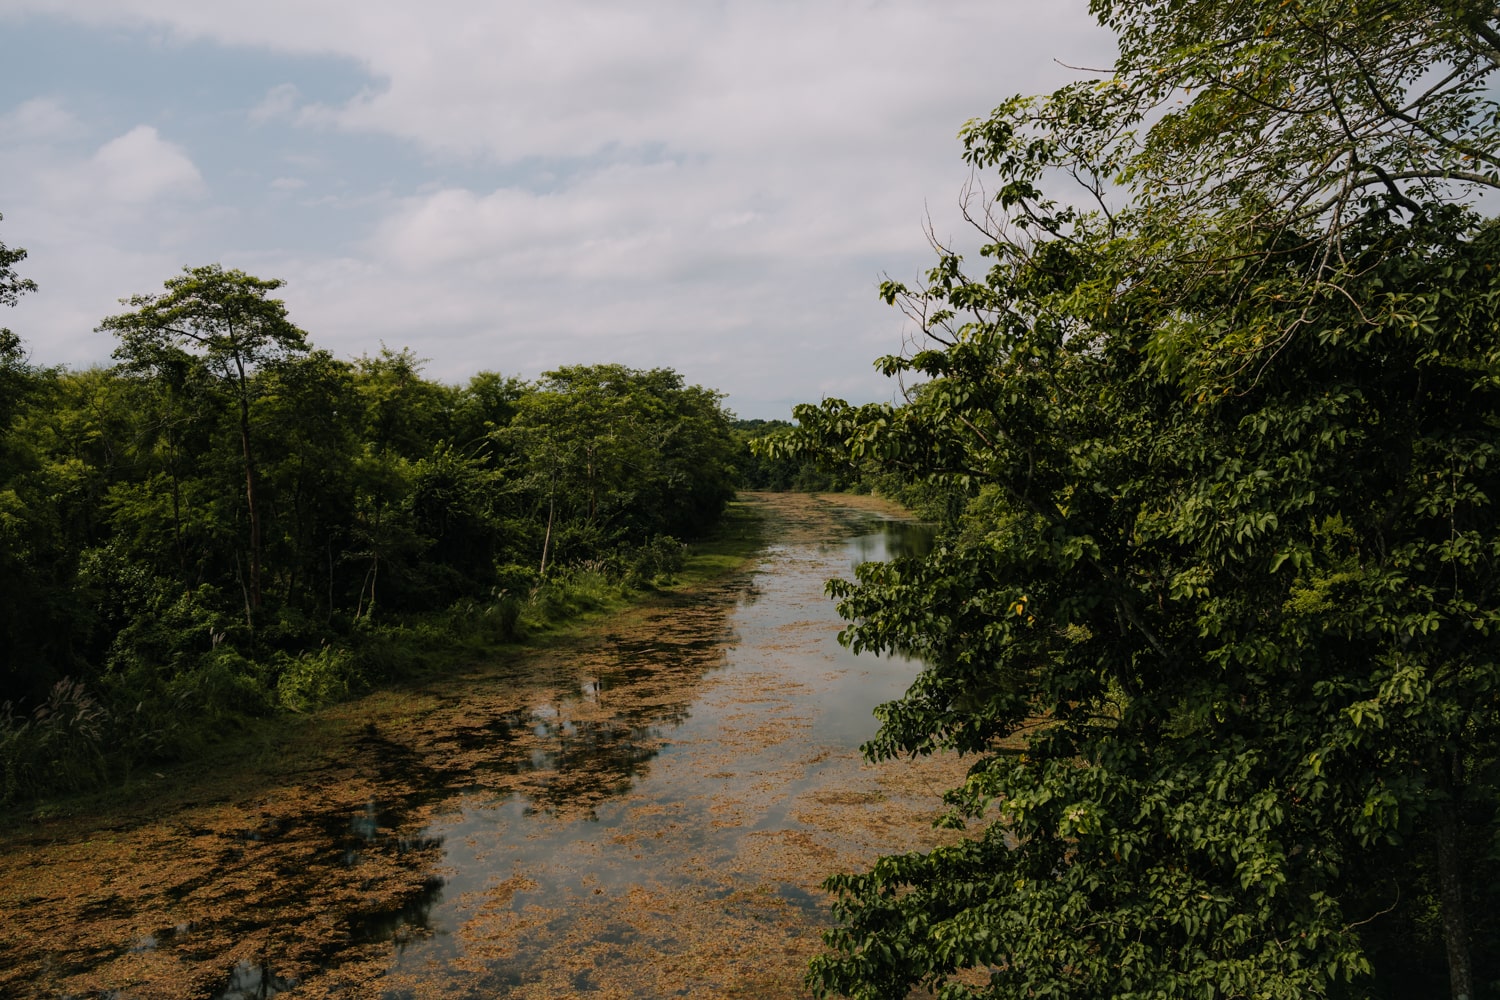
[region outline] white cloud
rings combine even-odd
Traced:
[[[291,80],[270,88],[251,109],[232,109],[244,127],[302,126],[323,139],[348,133],[393,138],[421,152],[431,173],[347,187],[333,143],[280,153],[286,176],[263,175],[254,188],[291,212],[304,175],[316,177],[318,201],[363,218],[368,237],[331,256],[310,255],[294,243],[236,248],[233,231],[212,232],[211,214],[254,211],[236,203],[217,203],[189,153],[145,125],[132,129],[83,160],[56,155],[37,189],[60,214],[67,196],[79,199],[70,225],[125,251],[133,235],[81,217],[102,201],[122,212],[172,204],[182,215],[156,211],[145,255],[167,246],[182,259],[145,286],[157,284],[183,262],[213,260],[291,279],[286,298],[318,343],[352,352],[412,341],[445,377],[483,366],[531,372],[563,362],[611,360],[673,366],[746,399],[806,398],[831,387],[854,398],[888,392],[868,370],[870,358],[899,348],[900,318],[874,301],[881,270],[908,278],[929,259],[921,228],[930,207],[941,237],[963,226],[952,209],[966,175],[954,136],[959,125],[1015,92],[1047,90],[1078,75],[1051,62],[1107,63],[1109,40],[1091,26],[1083,0],[1063,5],[1014,0],[830,0],[820,3],[560,0],[542,4],[448,0],[421,5],[368,0],[354,17],[344,0],[8,0],[14,12],[41,11],[87,24],[164,26],[171,36],[276,52],[340,56],[366,69],[371,85],[349,100],[318,102]],[[26,120],[65,125],[42,101]]]
[[[931,126],[950,137],[958,123],[1016,90],[1032,90],[1076,75],[1053,64],[1058,57],[1087,61],[1109,51],[1080,3],[1066,7],[1013,0],[955,0],[943,4],[846,0],[810,5],[787,0],[727,5],[665,0],[623,6],[592,0],[554,0],[546,5],[452,0],[418,6],[372,0],[353,18],[344,0],[271,0],[209,4],[187,0],[11,0],[14,11],[46,11],[94,24],[163,24],[181,37],[292,52],[338,54],[362,63],[382,84],[346,103],[316,109],[319,121],[410,138],[434,149],[498,156],[586,155],[609,143],[663,142],[673,148],[747,151],[800,142],[884,144],[932,111],[947,112]],[[253,113],[268,118],[300,107],[295,85],[275,87]]]
[[[37,102],[29,102],[7,115],[0,126],[0,136],[5,136],[7,123],[20,119],[25,140],[7,148],[0,158],[10,184],[9,197],[40,204],[50,210],[81,217],[125,214],[133,216],[151,203],[197,198],[206,192],[201,173],[182,147],[163,139],[155,127],[140,124],[80,156],[72,139],[80,131],[71,115],[59,105],[37,110]]]
[[[81,132],[81,125],[59,100],[52,98],[37,98],[25,101],[0,117],[0,142],[11,144],[25,144],[61,141],[76,138]]]
[[[91,333],[102,317],[119,309],[118,298],[157,287],[185,263],[183,248],[198,242],[204,232],[221,228],[229,208],[208,201],[202,175],[184,150],[146,124],[127,129],[104,142],[87,141],[89,128],[62,101],[32,100],[0,115],[0,175],[6,178],[3,240],[29,250],[23,273],[39,282],[39,293],[25,297],[7,322],[26,342],[41,363],[87,364],[105,362],[113,345],[108,337]]]
[[[97,151],[87,165],[73,180],[93,188],[95,195],[107,201],[135,205],[166,197],[195,196],[203,192],[203,179],[197,167],[181,147],[162,139],[155,127],[142,125],[106,143]]]

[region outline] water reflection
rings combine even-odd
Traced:
[[[399,907],[387,910],[377,910],[353,914],[349,920],[349,933],[354,942],[392,942],[398,953],[413,941],[426,937],[432,932],[431,912],[443,897],[445,880],[437,876],[430,876],[423,884],[421,892]]]
[[[929,554],[935,542],[938,526],[928,523],[887,520],[876,523],[872,530],[856,536],[847,543],[852,550],[854,564],[872,561],[885,561],[906,558],[919,558]]]
[[[580,721],[549,727],[542,735],[550,740],[551,746],[537,750],[528,761],[529,769],[545,774],[541,781],[528,789],[531,811],[557,812],[574,807],[591,816],[595,804],[601,799],[624,793],[660,750],[655,741],[657,729],[604,722]]]
[[[266,962],[240,961],[231,972],[227,988],[216,996],[216,1000],[267,1000],[298,985],[298,979],[278,977]]]

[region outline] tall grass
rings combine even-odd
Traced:
[[[108,772],[102,746],[108,715],[80,683],[64,678],[53,686],[44,701],[27,714],[18,714],[11,701],[0,705],[0,776],[0,802],[9,803],[17,799],[55,791],[74,791],[96,784]]]

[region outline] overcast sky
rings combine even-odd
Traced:
[[[281,295],[314,344],[343,357],[408,346],[429,360],[427,375],[455,383],[484,368],[529,378],[560,364],[605,362],[676,368],[691,382],[720,389],[741,417],[787,417],[793,403],[834,395],[861,402],[893,396],[870,362],[901,347],[905,323],[875,296],[882,275],[912,280],[930,263],[923,218],[944,238],[962,234],[956,203],[968,173],[955,132],[1013,93],[1048,91],[1080,74],[1061,66],[1107,63],[1111,41],[1087,17],[1085,0],[709,2],[429,2],[285,0],[0,0],[0,243],[30,250],[21,270],[42,288],[0,319],[24,338],[37,363],[107,364],[114,341],[93,328],[128,294],[155,291],[182,266],[215,263],[288,282]]]

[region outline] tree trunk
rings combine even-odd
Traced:
[[[240,431],[246,486],[247,511],[250,523],[249,580],[249,591],[251,606],[257,612],[262,606],[261,573],[261,522],[256,487],[256,478],[251,444],[248,385],[242,361],[236,356],[239,385]]]
[[[1458,815],[1453,796],[1453,782],[1444,780],[1449,796],[1437,805],[1435,836],[1439,875],[1439,896],[1450,977],[1450,994],[1453,1000],[1474,1000],[1475,996],[1468,927],[1463,891],[1464,875],[1460,848]]]
[[[549,515],[544,540],[539,576],[545,576],[545,572],[547,564],[548,549],[550,544],[550,537],[553,523],[554,503],[554,494],[549,494]]]
[[[334,612],[335,578],[334,562],[331,545],[332,536],[331,528],[326,540],[326,549],[328,573],[327,594],[327,614],[325,620],[325,625],[331,625]]]
[[[247,628],[253,632],[254,626],[254,616],[249,591],[246,586],[241,566],[238,550],[236,549],[233,554],[236,573],[236,580],[240,585],[244,599]]]
[[[183,532],[181,502],[181,487],[178,473],[175,448],[169,437],[168,448],[168,465],[172,486],[173,532],[174,548],[179,567],[179,578],[186,588],[190,589],[187,571],[187,562]]]

